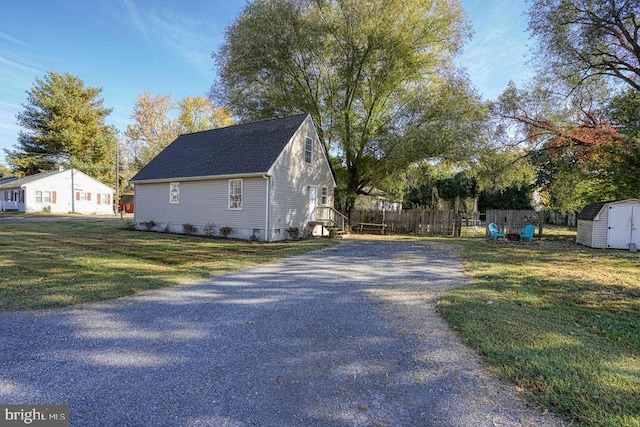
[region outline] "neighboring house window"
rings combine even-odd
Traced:
[[[321,205],[325,206],[328,205],[328,188],[324,186],[321,189]]]
[[[91,199],[91,193],[87,192],[76,192],[76,200],[81,201],[90,201]]]
[[[310,138],[306,138],[305,143],[304,157],[305,163],[311,164],[313,159],[313,140]]]
[[[229,182],[229,210],[242,210],[242,201],[243,183],[243,179],[230,179]]]
[[[179,203],[180,197],[180,183],[178,182],[173,182],[171,183],[170,184],[170,203],[175,203],[175,204]]]
[[[39,203],[52,203],[52,192],[50,191],[36,191],[35,196],[36,202]]]
[[[110,204],[109,195],[110,194],[104,194],[98,193],[97,198],[97,204]]]

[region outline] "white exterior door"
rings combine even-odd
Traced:
[[[317,194],[317,186],[309,186],[308,189],[309,200],[308,203],[308,213],[309,221],[315,221],[317,217],[317,211],[316,209],[318,205]]]
[[[634,207],[632,206],[612,206],[609,208],[608,223],[608,238],[607,243],[609,248],[628,249],[632,240],[632,227],[632,222],[634,218]],[[640,208],[636,208],[635,210],[640,211]],[[640,215],[636,214],[636,219]]]

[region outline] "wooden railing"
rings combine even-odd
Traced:
[[[12,211],[16,210],[19,211],[22,207],[23,209],[23,204],[16,201],[14,201],[0,200],[0,211]]]
[[[318,206],[315,210],[316,221],[326,221],[330,225],[340,229],[344,231],[348,221],[347,217],[340,212],[334,208],[329,206]]]

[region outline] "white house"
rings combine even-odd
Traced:
[[[607,248],[630,249],[630,243],[640,247],[640,199],[627,199],[618,201],[599,202],[586,205],[578,215],[577,233],[576,242],[594,248]]]
[[[108,186],[75,169],[41,173],[13,180],[8,182],[0,183],[0,211],[7,211],[11,210],[28,213],[40,212],[61,213],[106,214],[113,214],[113,190]]]
[[[221,228],[232,228],[230,237],[266,241],[291,239],[290,231],[309,232],[324,231],[344,219],[333,207],[333,196],[336,183],[323,145],[320,141],[310,114],[294,116],[243,124],[180,136],[133,177],[130,181],[135,184],[135,222],[139,224],[154,222],[158,228],[181,232],[184,224],[195,225],[198,234],[219,233]]]

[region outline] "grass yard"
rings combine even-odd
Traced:
[[[29,309],[58,307],[121,297],[145,290],[191,282],[208,277],[222,274],[248,266],[331,246],[336,242],[327,239],[265,244],[211,239],[191,236],[124,230],[125,221],[109,220],[91,221],[19,222],[0,222],[0,309]]]
[[[594,250],[574,244],[575,231],[547,228],[542,241],[534,240],[534,244],[493,242],[486,239],[457,240],[463,248],[461,253],[471,283],[448,292],[439,301],[440,312],[465,341],[485,357],[489,367],[498,377],[509,382],[529,399],[566,417],[573,425],[596,426],[640,426],[640,254],[616,250]]]

